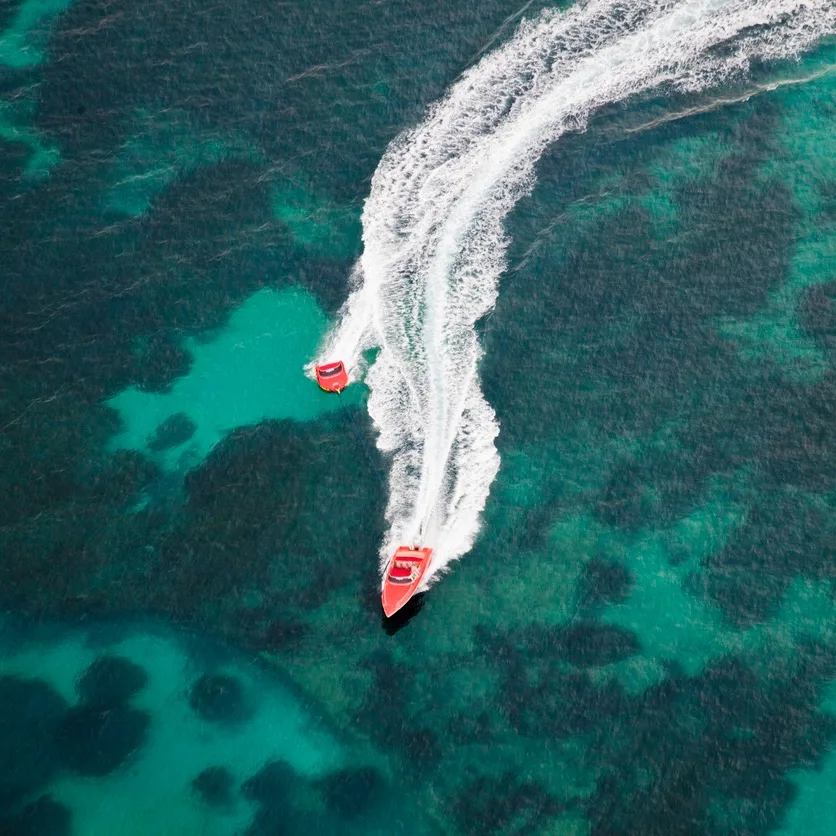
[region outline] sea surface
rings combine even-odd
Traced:
[[[0,4],[0,826],[2,836],[317,836],[525,836],[832,836],[836,822],[836,2],[825,0],[600,0],[576,4],[512,0],[7,0]],[[427,588],[391,621],[380,612],[381,569],[394,543],[419,539],[436,551]],[[354,382],[339,399],[310,381],[310,363],[323,358],[346,360]]]

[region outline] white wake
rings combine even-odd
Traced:
[[[546,146],[568,131],[583,130],[595,109],[654,88],[697,91],[745,72],[752,60],[789,59],[836,28],[836,0],[590,0],[564,12],[550,11],[522,24],[512,39],[466,72],[428,113],[424,123],[394,139],[377,168],[363,215],[364,251],[353,272],[354,287],[316,361],[345,360],[355,378],[361,373],[362,351],[377,346],[380,350],[365,379],[370,389],[369,411],[378,432],[378,448],[392,455],[386,537],[379,554],[382,569],[398,544],[430,545],[436,550],[427,580],[470,549],[500,460],[494,444],[499,428],[493,411],[482,395],[477,371],[481,350],[473,325],[494,306],[507,245],[502,222],[517,200],[532,188],[535,164]]]

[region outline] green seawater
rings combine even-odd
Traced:
[[[112,449],[129,448],[153,457],[159,451],[163,468],[195,467],[229,431],[267,419],[291,418],[298,421],[309,421],[318,415],[357,402],[356,388],[337,398],[320,391],[303,372],[325,329],[325,317],[308,293],[290,288],[279,292],[265,289],[248,298],[231,316],[229,322],[214,338],[186,339],[183,347],[194,358],[189,372],[172,383],[169,391],[160,393],[144,392],[130,386],[107,402],[118,411],[125,429],[111,440]],[[169,443],[165,436],[165,424],[180,415],[189,438],[172,437]]]
[[[159,4],[19,1],[0,9],[3,277],[0,553],[0,832],[120,836],[124,834],[443,834],[585,836],[825,834],[833,832],[836,736],[836,44],[825,37],[796,61],[751,65],[747,74],[694,94],[661,89],[599,108],[584,131],[568,133],[543,153],[533,187],[507,217],[508,258],[494,311],[477,325],[485,352],[480,371],[486,397],[498,413],[500,465],[475,547],[392,622],[379,612],[379,547],[385,531],[390,451],[379,449],[364,384],[336,399],[304,374],[350,290],[349,278],[363,247],[361,214],[379,159],[399,132],[416,124],[459,75],[545,5],[491,2]]]

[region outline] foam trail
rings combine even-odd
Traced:
[[[502,224],[515,202],[532,188],[535,164],[546,146],[568,131],[584,130],[591,114],[600,107],[652,89],[700,90],[745,72],[750,61],[788,59],[836,29],[836,4],[831,0],[590,0],[563,12],[549,11],[521,24],[513,38],[463,74],[420,126],[399,136],[387,150],[376,171],[363,216],[364,251],[354,271],[355,287],[317,361],[341,358],[355,367],[364,349],[376,345],[381,349],[366,378],[370,391],[369,412],[379,433],[378,448],[392,455],[386,536],[380,555],[382,568],[398,544],[421,543],[435,547],[435,555],[428,579],[471,548],[499,461],[494,442],[499,428],[493,411],[482,395],[476,370],[482,353],[473,325],[493,307],[507,246]]]
[[[304,369],[310,379],[315,379],[315,365],[339,359],[345,363],[351,382],[356,381],[362,374],[362,353],[365,349],[373,347],[372,324],[374,317],[374,311],[371,298],[367,287],[363,285],[361,268],[357,264],[351,278],[352,291],[337,316],[339,327],[330,331],[319,350],[317,359],[309,363]]]

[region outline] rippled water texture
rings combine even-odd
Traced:
[[[806,3],[807,23],[793,31],[797,7],[783,0],[673,4],[708,12],[713,27],[738,8],[740,27],[707,44],[689,36],[655,75],[632,60],[601,76],[600,51],[624,40],[658,58],[642,36],[669,7],[646,0],[595,2],[569,12],[573,37],[551,39],[516,79],[515,49],[542,20],[543,3],[483,2],[108,3],[103,0],[16,0],[0,7],[0,257],[4,289],[0,333],[0,832],[14,834],[429,834],[607,836],[830,834],[836,815],[836,604],[836,47],[830,6]],[[391,624],[381,616],[379,561],[393,538],[416,524],[455,537],[446,571]],[[472,145],[438,147],[426,170],[412,164],[410,140],[435,134],[427,109],[491,63],[510,72]],[[359,381],[337,403],[305,377],[304,366],[336,338],[355,349]],[[554,76],[567,86],[528,145],[513,118],[534,115]],[[462,414],[483,432],[483,470],[467,473]],[[347,333],[345,301],[377,280]],[[516,181],[497,168],[497,149],[508,151]],[[426,409],[402,397],[404,379],[423,397]],[[440,215],[420,199],[449,199]],[[786,57],[791,29],[801,55]]]

